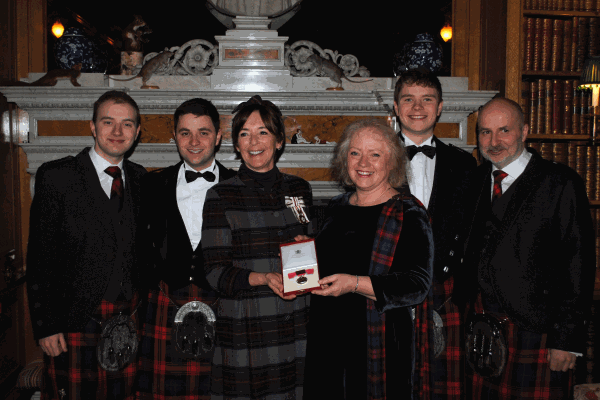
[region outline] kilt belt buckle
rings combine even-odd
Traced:
[[[477,313],[471,315],[467,323],[466,348],[466,354],[467,360],[472,369],[483,377],[497,377],[501,375],[507,363],[508,351],[507,343],[501,325],[505,321],[500,321],[488,313]]]
[[[98,321],[94,321],[103,327],[100,339],[97,346],[97,356],[99,364],[104,370],[114,372],[122,369],[135,360],[138,349],[138,343],[137,330],[132,318],[142,302],[140,301],[134,311],[129,315],[119,314],[109,319],[104,323]]]
[[[215,343],[215,327],[216,317],[214,311],[206,304],[200,301],[190,301],[179,308],[175,316],[174,324],[175,326],[175,336],[176,352],[185,358],[201,359],[211,357],[214,351]]]

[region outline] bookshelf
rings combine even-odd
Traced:
[[[578,89],[580,75],[585,59],[589,56],[600,54],[600,0],[507,0],[507,65],[506,96],[520,103],[524,111],[526,123],[530,126],[528,145],[535,148],[546,158],[569,165],[585,179],[594,214],[600,207],[600,150],[593,136],[593,110],[591,89]],[[597,247],[600,251],[600,240]]]

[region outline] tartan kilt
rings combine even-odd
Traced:
[[[464,352],[461,345],[461,341],[463,337],[463,328],[461,315],[457,306],[450,300],[453,290],[454,279],[451,277],[442,283],[434,282],[432,286],[434,303],[432,308],[438,312],[443,322],[444,328],[446,346],[442,353],[432,361],[433,377],[433,388],[432,399],[450,399],[459,400],[463,398],[464,372]]]
[[[498,378],[486,378],[473,371],[468,365],[466,369],[466,385],[467,399],[485,399],[489,398],[503,400],[513,399],[556,400],[569,398],[572,390],[572,371],[563,372],[550,370],[547,358],[548,350],[546,346],[547,334],[540,334],[521,329],[511,321],[506,314],[494,313],[493,315],[500,321],[507,342],[508,352],[508,359],[504,370]],[[474,310],[481,312],[481,296],[479,296]]]
[[[121,370],[112,372],[104,370],[98,363],[96,346],[99,341],[103,327],[92,319],[103,322],[120,313],[130,314],[138,307],[139,297],[136,293],[131,301],[126,301],[111,303],[103,299],[82,332],[66,333],[67,352],[63,353],[56,357],[50,357],[44,353],[44,374],[41,397],[42,400],[82,399],[80,400],[97,399],[134,400],[133,388],[137,367],[135,360]],[[137,310],[132,318],[136,327],[140,324]]]
[[[182,357],[175,352],[174,332],[173,328],[175,316],[180,306],[190,301],[199,300],[211,306],[217,299],[216,293],[203,290],[192,284],[180,289],[170,291],[168,285],[161,280],[160,284],[165,294],[157,287],[148,292],[147,307],[142,317],[143,323],[138,366],[138,376],[136,380],[136,393],[137,399],[161,399],[209,400],[210,395],[211,359],[202,360],[198,361]],[[172,304],[170,298],[178,307]]]

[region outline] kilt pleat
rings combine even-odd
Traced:
[[[453,290],[453,278],[451,277],[442,284],[435,282],[432,286],[434,301],[434,308],[439,314],[443,322],[445,335],[446,345],[444,351],[432,362],[433,370],[433,388],[432,399],[439,400],[448,399],[459,400],[463,398],[464,393],[463,389],[464,381],[464,352],[461,346],[461,342],[463,335],[463,327],[461,323],[461,315],[457,306],[450,300]]]
[[[139,300],[137,294],[131,301],[111,303],[103,299],[82,332],[66,333],[67,352],[63,353],[56,357],[44,356],[44,383],[41,395],[41,400],[76,400],[99,399],[134,400],[133,386],[138,364],[134,361],[119,371],[105,371],[98,363],[96,346],[101,336],[102,325],[95,321],[103,322],[120,313],[129,314],[138,306]],[[136,327],[139,320],[137,311],[132,317]]]
[[[546,346],[547,334],[541,334],[521,329],[510,320],[506,314],[500,314],[501,323],[503,327],[508,349],[508,359],[505,369],[498,378],[484,378],[467,366],[467,399],[484,399],[515,400],[519,399],[548,400],[569,399],[572,387],[572,371],[564,372],[550,370],[547,358],[548,350]],[[481,311],[480,297],[474,310]]]
[[[146,311],[143,318],[142,336],[140,348],[138,368],[138,376],[136,380],[136,393],[137,399],[144,400],[148,399],[157,400],[209,400],[210,393],[211,359],[195,360],[181,357],[175,350],[174,335],[174,319],[179,307],[190,301],[197,300],[212,305],[217,299],[215,293],[204,291],[195,285],[191,285],[171,292],[167,284],[160,282],[164,295],[158,287],[149,291]],[[170,298],[178,307],[172,304]]]

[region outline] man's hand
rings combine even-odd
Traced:
[[[548,354],[547,358],[549,363],[549,366],[552,371],[560,371],[565,372],[569,369],[575,369],[576,356],[569,352],[561,350],[553,349],[548,349]]]
[[[67,352],[67,347],[65,339],[63,333],[60,333],[44,338],[39,341],[39,344],[42,349],[44,353],[52,357],[55,357],[59,355],[63,352]]]

